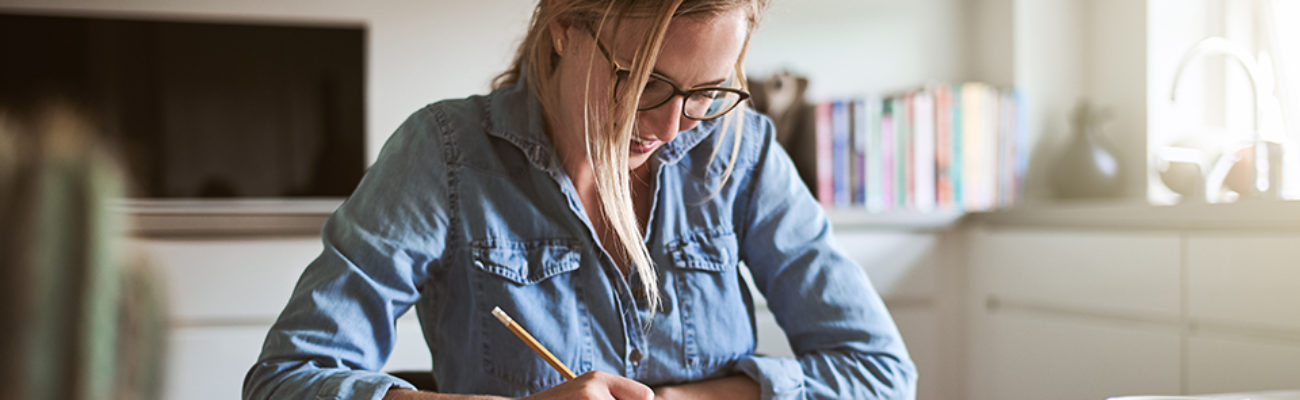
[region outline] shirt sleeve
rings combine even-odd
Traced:
[[[916,371],[893,319],[862,268],[834,247],[828,218],[800,179],[791,160],[775,141],[774,128],[766,117],[748,119],[763,134],[758,139],[750,135],[747,140],[761,140],[760,144],[752,147],[753,171],[742,184],[742,207],[737,207],[742,255],[776,319],[786,333],[796,358],[750,356],[736,363],[737,369],[759,382],[764,399],[809,398],[908,399],[915,398]]]
[[[433,171],[440,171],[434,128],[424,110],[415,114],[389,139],[376,163],[367,173],[352,196],[328,219],[322,231],[323,252],[304,270],[288,302],[268,334],[259,358],[244,378],[243,395],[245,399],[313,398],[318,399],[381,399],[391,387],[414,388],[410,383],[380,372],[395,344],[395,321],[419,299],[418,285],[442,252],[445,228],[445,183]]]

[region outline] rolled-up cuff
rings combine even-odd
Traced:
[[[364,371],[350,371],[335,374],[329,377],[316,395],[316,399],[325,400],[364,399],[381,400],[389,390],[395,387],[415,390],[414,386],[408,382],[385,373]]]
[[[787,357],[751,356],[738,361],[735,368],[760,384],[762,393],[762,399],[798,399],[802,398],[805,377],[801,366],[797,360]]]

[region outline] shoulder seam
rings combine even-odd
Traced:
[[[439,104],[435,103],[426,107],[432,114],[438,126],[438,141],[443,153],[443,161],[446,174],[446,194],[449,208],[447,237],[448,235],[448,245],[444,248],[451,249],[457,242],[465,240],[460,235],[460,230],[456,228],[460,225],[460,217],[458,187],[459,172],[457,167],[460,163],[460,150],[456,147],[455,132],[454,127],[446,113]]]

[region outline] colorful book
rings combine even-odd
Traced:
[[[1011,206],[1021,200],[1027,159],[1025,117],[1020,93],[1012,89],[1004,91],[979,81],[957,84],[930,84],[918,90],[885,97],[866,96],[818,103],[815,110],[817,198],[826,207],[862,207],[873,212],[908,209],[926,212],[942,209],[981,211]]]
[[[986,86],[984,103],[985,107],[985,130],[987,134],[985,138],[985,154],[986,160],[982,166],[984,175],[986,180],[985,185],[981,188],[982,194],[980,210],[992,210],[998,208],[999,186],[999,174],[998,170],[1001,158],[1002,128],[1002,102],[1000,91],[992,86]]]
[[[833,149],[831,119],[831,102],[821,102],[816,105],[816,120],[815,124],[816,146],[816,174],[817,184],[816,197],[822,205],[829,208],[833,206],[833,179],[831,154]]]
[[[950,143],[950,161],[948,167],[948,174],[951,181],[952,206],[956,209],[963,209],[965,201],[964,197],[965,187],[963,166],[965,162],[964,151],[964,130],[965,126],[962,99],[963,85],[953,85],[951,93]]]
[[[882,211],[885,207],[884,196],[884,160],[883,131],[886,122],[884,116],[884,105],[885,99],[873,97],[868,100],[870,113],[870,125],[867,134],[867,140],[868,144],[866,157],[867,209],[874,212]]]
[[[833,146],[832,153],[833,189],[833,205],[837,207],[843,207],[850,205],[850,170],[852,149],[850,143],[851,132],[849,132],[851,125],[849,103],[845,101],[835,101],[832,105],[831,123]]]
[[[855,206],[865,206],[867,202],[867,172],[866,161],[869,144],[869,131],[872,124],[872,101],[868,98],[858,98],[853,101],[853,165],[854,179],[852,183],[853,190],[851,203]]]
[[[912,148],[913,144],[911,94],[907,93],[894,99],[897,118],[895,119],[897,147],[897,183],[895,205],[899,209],[910,209],[913,196],[914,168]]]
[[[988,163],[992,161],[988,154],[988,133],[987,85],[973,82],[963,84],[961,91],[962,133],[962,147],[961,154],[963,158],[961,165],[964,179],[961,192],[963,208],[969,211],[985,211],[985,191],[989,184],[987,170]]]
[[[941,84],[932,86],[930,90],[934,95],[935,105],[935,146],[936,206],[941,209],[948,209],[956,207],[953,200],[953,182],[950,169],[952,164],[953,156],[952,118],[953,114],[951,86]]]
[[[892,210],[895,204],[896,180],[896,132],[895,128],[896,114],[894,99],[886,99],[882,102],[881,143],[880,198],[880,211]]]
[[[917,211],[933,211],[936,207],[936,173],[936,153],[935,148],[936,142],[934,96],[928,91],[922,91],[912,97],[913,156],[914,174],[913,180],[914,188],[913,206]]]

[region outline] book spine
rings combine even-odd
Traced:
[[[893,99],[887,99],[882,102],[881,145],[881,178],[880,185],[881,211],[886,211],[894,208],[896,167],[895,158],[896,153],[895,124],[896,116]]]
[[[869,211],[877,212],[884,210],[884,200],[883,189],[884,173],[883,160],[884,154],[882,142],[883,128],[885,124],[883,110],[884,110],[883,99],[876,97],[869,98],[870,124],[867,139],[868,143],[866,159],[867,179],[867,207]]]
[[[842,101],[835,101],[832,107],[833,165],[833,205],[839,207],[847,206],[850,202],[849,197],[850,190],[849,185],[850,179],[849,156],[852,150],[849,143],[850,135],[849,129],[850,125],[849,120],[850,111],[846,102]]]
[[[853,169],[854,173],[853,192],[853,206],[866,206],[867,173],[866,168],[866,154],[868,146],[868,134],[871,123],[870,112],[871,102],[866,98],[859,98],[854,101],[853,136]]]
[[[913,204],[915,179],[913,149],[913,121],[912,94],[901,95],[897,100],[901,109],[900,117],[896,122],[899,141],[898,152],[899,173],[896,204],[899,209],[909,209]]]
[[[952,185],[952,203],[954,208],[960,209],[964,208],[965,201],[964,196],[964,174],[963,167],[965,163],[964,156],[965,126],[962,97],[963,93],[963,87],[959,85],[954,85],[951,95],[952,112],[951,125],[951,158],[948,170]]]
[[[1024,197],[1024,181],[1029,161],[1029,157],[1027,116],[1025,112],[1023,93],[1015,89],[1011,89],[1015,111],[1013,112],[1015,149],[1013,157],[1015,161],[1014,174],[1013,204],[1019,203]]]
[[[833,207],[833,199],[832,153],[833,147],[831,134],[831,102],[821,102],[816,105],[816,121],[815,125],[816,147],[816,173],[817,187],[816,196],[821,204],[826,207]]]
[[[950,169],[952,161],[952,112],[950,87],[946,85],[937,85],[932,89],[935,97],[936,112],[935,123],[936,199],[937,207],[946,209],[953,208],[953,184]]]
[[[930,84],[918,90],[885,97],[864,96],[818,103],[815,107],[815,194],[824,207],[862,207],[871,212],[898,210],[933,211],[938,209],[980,211],[1012,206],[1022,200],[1024,176],[1027,164],[1025,115],[1022,94],[1014,88],[1003,90],[978,81],[954,84]]]
[[[931,92],[923,90],[914,97],[913,118],[915,181],[915,209],[922,211],[933,211],[936,207],[935,156],[934,99]]]
[[[961,195],[963,200],[962,205],[965,210],[976,211],[980,209],[981,198],[980,189],[983,184],[984,177],[981,170],[981,164],[985,162],[983,150],[985,141],[983,103],[984,99],[982,86],[977,83],[965,83],[962,88],[961,105],[962,119],[962,161],[961,165],[963,176]]]

